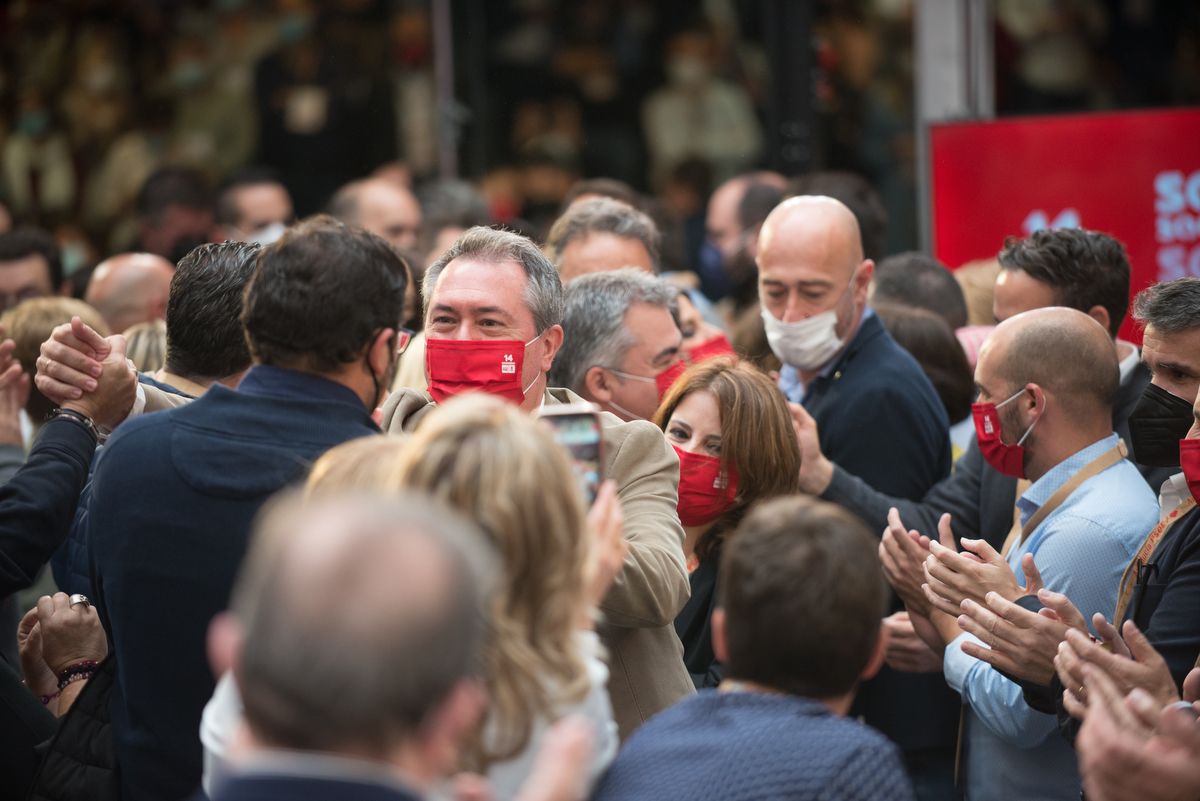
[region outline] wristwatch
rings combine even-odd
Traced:
[[[60,407],[52,410],[47,417],[47,421],[54,419],[66,419],[70,420],[86,429],[91,434],[98,444],[102,444],[107,437],[106,433],[102,432],[93,419],[77,411]]]

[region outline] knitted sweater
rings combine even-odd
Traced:
[[[707,690],[682,701],[645,723],[628,741],[594,793],[593,801],[636,800],[739,801],[779,800],[806,801],[910,801],[913,795],[895,746],[873,729],[850,719],[835,716],[819,701],[793,696]]]

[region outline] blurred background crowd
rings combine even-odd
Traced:
[[[782,63],[767,30],[778,11],[770,0],[447,0],[451,47],[446,47],[453,92],[438,92],[433,44],[438,8],[429,0],[40,0],[8,3],[0,10],[0,229],[24,222],[52,231],[62,250],[66,278],[135,245],[175,261],[197,243],[213,238],[216,193],[250,168],[269,169],[288,190],[297,217],[323,209],[339,186],[374,173],[417,191],[452,170],[480,190],[486,217],[542,237],[577,178],[614,177],[647,194],[649,210],[665,231],[664,267],[692,270],[702,257],[704,207],[712,189],[731,176],[760,166],[788,173],[770,147],[773,68]],[[1195,104],[1200,101],[1200,5],[1148,0],[997,0],[994,7],[995,95],[998,115]],[[912,4],[910,0],[822,0],[806,5],[809,38],[791,43],[811,56],[811,145],[801,158],[808,169],[855,171],[877,188],[887,212],[886,252],[894,253],[917,246]],[[138,217],[151,200],[142,190],[148,176],[166,166],[196,171],[159,190],[187,197],[160,241],[148,241]]]

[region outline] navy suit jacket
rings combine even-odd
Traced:
[[[847,349],[824,376],[814,379],[807,389],[803,404],[818,424],[822,452],[841,469],[853,473],[883,493],[916,501],[950,473],[951,459],[947,415],[933,387],[915,359],[895,342],[876,315],[867,315]],[[876,678],[862,684],[854,710],[908,751],[939,749],[947,752],[954,746],[960,702],[939,674],[902,673],[885,666]]]
[[[207,626],[214,615],[225,609],[254,518],[265,501],[279,489],[303,479],[312,461],[342,441],[379,432],[359,398],[344,386],[301,372],[262,366],[252,368],[236,392],[217,385],[193,403],[126,422],[98,456],[86,524],[95,603],[108,630],[118,668],[110,705],[114,741],[124,799],[178,799],[189,795],[200,782],[202,759],[198,732],[201,713],[214,688],[205,650]]]

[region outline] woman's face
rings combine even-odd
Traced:
[[[719,405],[716,396],[707,390],[699,390],[686,395],[676,407],[668,421],[665,431],[665,435],[668,442],[683,451],[717,457],[721,455],[721,421]]]

